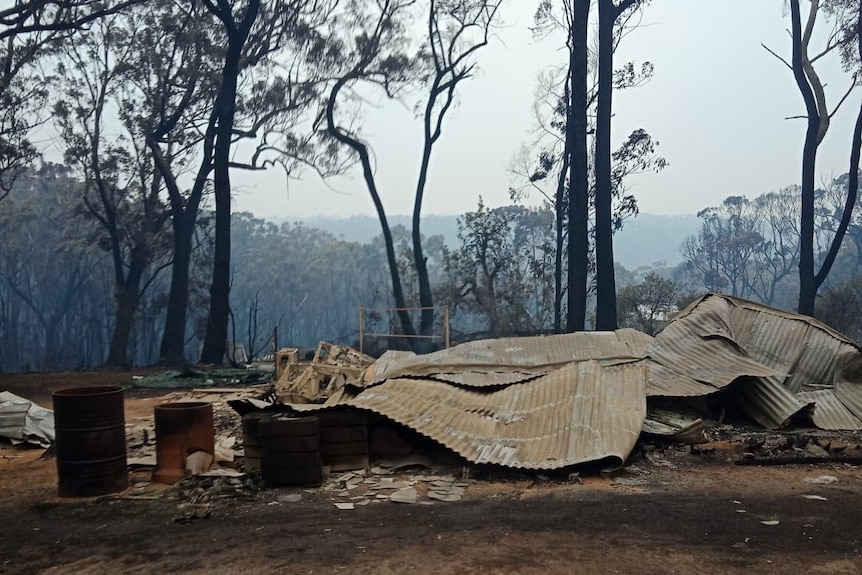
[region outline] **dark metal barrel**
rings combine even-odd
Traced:
[[[158,405],[154,408],[155,417],[156,451],[157,465],[153,477],[158,482],[172,484],[184,478],[186,473],[186,458],[199,450],[215,456],[215,445],[212,404],[205,402],[177,402]]]
[[[246,472],[256,471],[260,469],[260,465],[262,453],[259,436],[259,425],[261,420],[270,416],[270,412],[256,411],[254,412],[246,413],[242,418],[243,443],[244,453],[244,468]]]
[[[123,388],[114,386],[73,388],[55,391],[52,395],[54,411],[55,440],[58,480],[58,494],[62,497],[93,496],[124,491],[128,486]]]

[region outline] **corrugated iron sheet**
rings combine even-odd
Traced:
[[[783,427],[797,417],[810,415],[814,408],[814,402],[807,403],[786,389],[781,383],[782,378],[746,378],[738,383],[738,392],[742,409],[755,421],[767,429],[775,429]]]
[[[862,383],[857,382],[837,381],[834,386],[835,397],[854,415],[862,421]]]
[[[806,383],[834,383],[842,365],[850,359],[859,355],[860,350],[853,341],[811,317],[783,311],[743,299],[719,294],[710,294],[694,302],[684,310],[657,336],[648,353],[658,362],[718,387],[726,386],[735,369],[742,375],[761,377],[780,376],[785,387],[795,394]],[[734,369],[716,368],[716,362],[726,362]],[[764,367],[773,373],[764,373]]]
[[[423,377],[442,373],[489,372],[514,371],[535,374],[547,373],[572,362],[596,360],[610,364],[637,360],[644,357],[646,349],[653,340],[650,336],[632,329],[623,329],[613,332],[586,332],[545,336],[472,341],[444,350],[421,356],[399,354],[392,356],[385,355],[366,372],[365,385],[373,385],[388,379],[402,377]],[[474,386],[499,385],[493,376],[484,379],[475,374],[469,384]]]
[[[682,313],[665,327],[655,338],[647,353],[652,360],[668,370],[718,389],[725,387],[742,376],[766,377],[778,375],[775,369],[751,359],[733,338],[731,328],[728,322],[727,306],[721,296],[707,296]]]
[[[862,421],[858,418],[837,398],[834,390],[825,389],[816,391],[798,393],[797,397],[804,402],[812,402],[816,404],[812,417],[812,421],[819,429],[834,430],[857,430],[862,429]]]
[[[836,368],[844,362],[846,357],[858,355],[859,349],[851,340],[820,322],[810,317],[781,311],[741,299],[725,297],[730,313],[730,323],[735,341],[754,359],[786,375],[783,385],[793,393],[800,391],[805,383],[831,383],[835,381]]]
[[[686,308],[655,338],[633,330],[475,341],[420,357],[408,352],[389,352],[367,370],[361,383],[343,388],[322,406],[295,406],[301,412],[339,406],[351,406],[379,413],[441,443],[472,462],[532,469],[553,469],[597,460],[620,466],[632,448],[645,422],[646,397],[684,397],[710,395],[734,383],[743,408],[764,427],[778,427],[803,414],[810,414],[814,401],[822,405],[813,415],[816,425],[830,429],[862,426],[862,385],[843,382],[862,377],[860,350],[853,342],[817,321],[729,296],[708,295]],[[804,383],[835,384],[835,394],[797,395],[793,392]]]
[[[648,368],[648,380],[646,388],[646,397],[695,397],[708,395],[717,391],[716,387],[708,384],[699,382],[692,378],[659,364],[650,358],[646,358],[640,362]]]
[[[742,405],[756,421],[767,427],[779,427],[806,410],[805,402],[794,396],[805,384],[813,383],[835,385],[857,370],[854,365],[859,362],[860,348],[848,338],[812,318],[779,310],[732,296],[709,294],[687,307],[657,336],[648,351],[649,359],[660,367],[652,365],[647,392],[651,396],[689,396],[697,394],[697,388],[690,380],[706,385],[701,390],[705,395],[712,392],[711,388],[722,388],[742,377],[755,378],[759,383],[740,386]],[[862,418],[862,387],[846,387],[845,396],[836,391],[836,397],[858,418]]]
[[[499,391],[483,392],[465,389],[432,380],[394,379],[359,391],[354,398],[342,400],[341,404],[373,411],[402,424],[448,447],[471,462],[532,469],[555,469],[588,462],[601,461],[612,467],[620,466],[633,448],[643,425],[646,412],[645,390],[646,368],[635,364],[605,366],[595,361],[571,362],[562,368],[528,383],[511,385]]]

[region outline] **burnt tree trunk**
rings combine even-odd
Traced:
[[[612,175],[611,138],[613,75],[613,39],[615,22],[619,13],[617,8],[612,0],[598,0],[599,27],[598,38],[598,71],[595,164],[595,246],[596,268],[596,330],[615,330],[617,326],[616,292],[613,257],[612,203],[613,189]]]
[[[862,153],[862,103],[858,112],[851,144],[850,163],[848,177],[848,189],[841,219],[838,228],[825,258],[814,280],[815,293],[824,282],[832,267],[848,230],[857,201],[859,182],[860,153]],[[860,3],[855,30],[857,42],[858,53],[862,58],[862,3]]]
[[[127,368],[131,366],[131,359],[129,351],[129,345],[135,317],[140,299],[140,283],[147,265],[148,258],[143,249],[136,246],[133,253],[128,272],[125,278],[117,278],[114,289],[115,311],[115,321],[108,356],[105,365],[109,367]]]
[[[790,0],[791,15],[792,57],[792,65],[795,81],[805,103],[807,116],[807,128],[803,150],[802,165],[801,197],[800,244],[799,277],[800,283],[798,305],[798,313],[808,315],[813,315],[817,288],[815,284],[814,263],[814,209],[815,171],[820,125],[820,116],[813,91],[806,76],[803,64],[802,29],[799,0]]]
[[[189,294],[189,276],[192,247],[192,238],[196,214],[183,213],[172,216],[173,228],[173,259],[171,271],[171,280],[164,329],[159,352],[160,363],[167,365],[182,365],[185,361],[185,335]]]
[[[589,214],[588,152],[587,139],[588,31],[590,0],[573,0],[573,14],[569,40],[570,46],[570,79],[571,101],[567,123],[566,137],[570,144],[569,200],[568,207],[568,235],[567,332],[583,331],[586,326],[587,289],[589,260],[588,218]]]
[[[204,151],[200,167],[188,199],[184,200],[172,169],[156,141],[151,139],[148,144],[153,153],[155,164],[165,182],[170,200],[173,231],[173,257],[169,295],[164,329],[160,346],[159,361],[165,365],[180,365],[185,363],[185,340],[189,295],[189,278],[194,232],[201,200],[212,166],[214,132],[216,124],[216,115],[212,114],[204,141]]]
[[[363,172],[363,177],[372,200],[381,225],[396,310],[404,335],[411,336],[416,335],[410,316],[406,309],[406,303],[403,291],[394,244],[384,207],[377,188],[367,146],[336,125],[334,115],[335,103],[339,93],[347,84],[359,76],[358,69],[340,79],[333,87],[330,93],[326,109],[327,130],[330,135],[342,144],[347,146],[358,155]],[[408,339],[411,348],[413,348],[415,340]]]
[[[431,340],[426,338],[432,335],[434,319],[433,298],[427,266],[427,260],[423,252],[420,228],[421,218],[421,209],[430,161],[432,141],[428,129],[428,121],[426,117],[426,127],[425,144],[415,198],[412,220],[412,232],[413,252],[419,290],[420,305],[422,309],[419,329],[419,334],[425,338],[417,340],[413,348],[420,352],[432,351]]]
[[[210,289],[210,305],[205,338],[200,361],[207,364],[222,364],[224,358],[228,334],[228,325],[230,310],[230,266],[231,248],[230,225],[230,156],[234,118],[236,109],[236,97],[242,49],[259,12],[260,0],[250,0],[240,23],[236,23],[229,11],[215,14],[223,21],[228,37],[228,44],[217,102],[217,124],[215,132],[214,165],[215,229],[215,245],[212,283]]]

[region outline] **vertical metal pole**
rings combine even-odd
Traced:
[[[359,309],[359,349],[360,353],[364,353],[364,341],[363,343],[364,335],[364,310],[361,306]]]
[[[445,347],[447,350],[450,346],[450,338],[449,315],[449,310],[448,306],[444,306],[444,335]]]

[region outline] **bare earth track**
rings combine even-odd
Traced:
[[[677,446],[661,453],[661,465],[641,457],[633,463],[644,472],[629,484],[619,484],[596,473],[583,476],[583,483],[514,473],[471,482],[462,502],[409,505],[387,502],[344,511],[336,509],[325,491],[296,489],[266,489],[253,497],[215,499],[208,518],[184,518],[173,502],[109,497],[77,500],[56,498],[55,460],[40,458],[41,450],[17,450],[3,446],[0,455],[0,574],[50,573],[57,574],[241,573],[247,575],[278,573],[444,574],[697,573],[862,573],[862,468],[845,465],[766,467],[735,467],[724,454],[694,455]],[[50,390],[73,385],[101,385],[126,379],[123,374],[97,372],[0,377],[0,387],[50,406]],[[155,392],[127,393],[127,413],[139,414],[151,411]],[[804,480],[823,475],[835,476],[834,484],[813,484]],[[302,495],[299,501],[285,502],[288,494]],[[802,495],[817,495],[823,499],[806,499]]]

